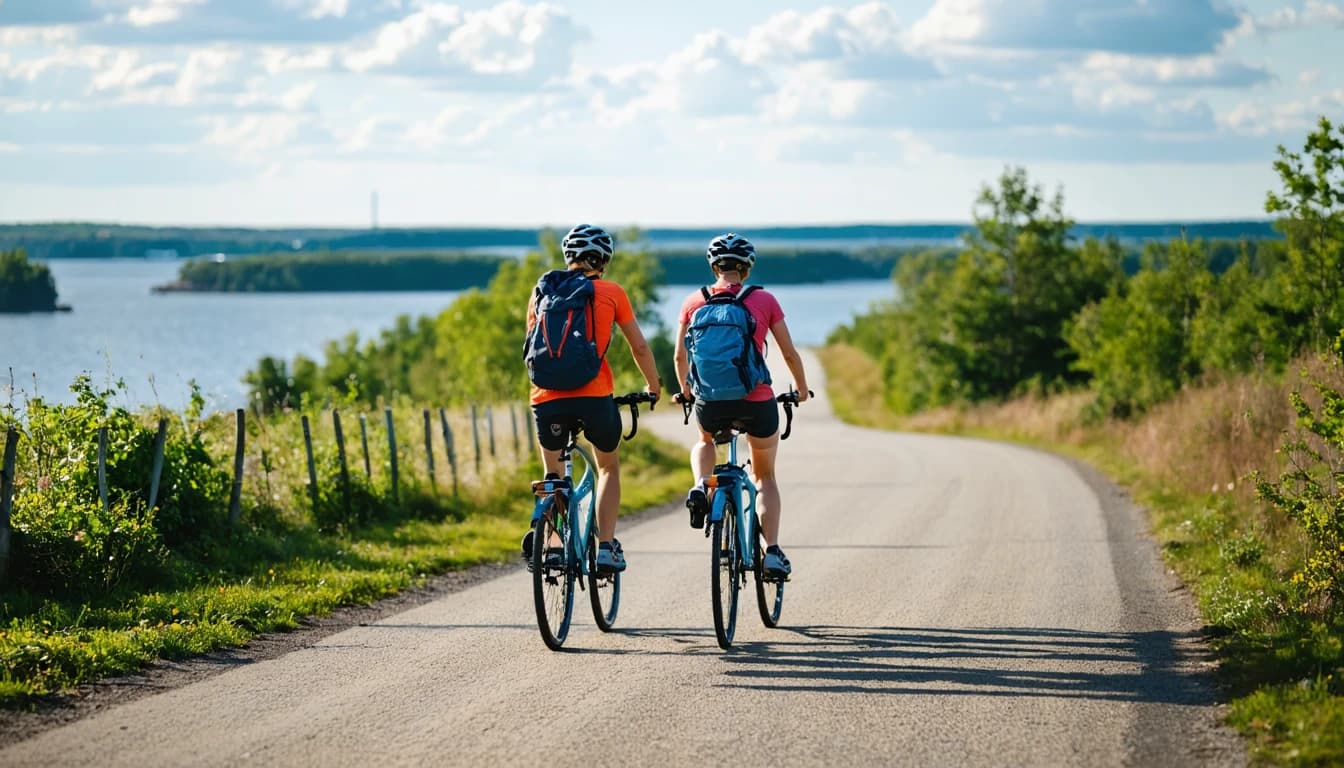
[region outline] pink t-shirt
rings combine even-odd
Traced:
[[[782,307],[774,296],[764,289],[758,288],[747,296],[743,304],[756,320],[754,341],[763,356],[767,353],[766,342],[766,334],[770,327],[785,317]],[[689,325],[691,316],[694,311],[705,304],[705,299],[700,290],[696,289],[684,299],[679,315],[679,323],[683,326]],[[760,384],[745,399],[751,401],[764,401],[774,398],[773,390],[769,384]],[[711,295],[726,292],[736,295],[744,288],[742,284],[716,283],[708,287]]]

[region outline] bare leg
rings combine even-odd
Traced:
[[[608,542],[614,537],[621,498],[619,451],[604,452],[594,448],[594,455],[598,468],[596,507],[599,541]]]
[[[693,445],[690,452],[690,461],[693,474],[693,480],[696,485],[705,478],[713,474],[716,458],[716,449],[712,436],[708,433],[701,432],[700,440]]]
[[[775,461],[779,440],[778,431],[767,439],[748,436],[751,455],[751,467],[758,492],[757,501],[757,510],[761,523],[761,528],[767,547],[777,545],[780,525],[781,498],[775,475]]]

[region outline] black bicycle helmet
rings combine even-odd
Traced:
[[[580,224],[569,231],[562,240],[562,250],[567,263],[585,261],[596,269],[603,269],[614,255],[614,240],[602,227],[588,224]]]
[[[711,265],[730,260],[734,260],[744,263],[749,267],[753,266],[756,258],[755,249],[752,243],[744,237],[735,233],[730,232],[715,237],[709,244],[707,248],[707,259]]]

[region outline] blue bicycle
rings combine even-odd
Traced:
[[[770,628],[777,627],[783,605],[785,584],[789,577],[768,573],[764,567],[764,543],[756,508],[757,489],[746,469],[749,462],[739,463],[737,452],[737,438],[744,430],[744,425],[735,423],[713,434],[715,444],[728,446],[728,462],[715,466],[713,475],[706,479],[706,487],[714,490],[705,535],[711,542],[711,592],[716,638],[721,649],[730,649],[735,633],[739,592],[745,585],[747,570],[754,572],[758,608],[763,625]],[[787,423],[780,440],[787,439],[791,432],[792,408],[798,404],[799,392],[791,391],[775,398],[784,406]],[[682,399],[685,421],[689,423],[694,397]]]
[[[528,565],[532,575],[534,601],[538,625],[543,640],[550,650],[560,650],[567,637],[573,612],[575,583],[587,586],[596,623],[602,631],[611,631],[619,609],[621,577],[620,572],[600,572],[597,567],[597,543],[595,505],[596,466],[590,453],[576,443],[581,424],[571,425],[561,457],[564,477],[550,477],[531,484],[536,499],[525,551],[531,550]],[[638,403],[656,403],[656,395],[640,392],[613,398],[618,405],[630,406],[631,430],[623,439],[630,440],[637,433]],[[573,482],[576,455],[581,473],[578,483]]]

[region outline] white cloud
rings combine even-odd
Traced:
[[[332,70],[336,61],[337,53],[332,47],[316,47],[301,51],[288,48],[277,48],[267,47],[261,53],[261,61],[268,74],[274,75],[297,71],[313,71]]]
[[[51,46],[74,43],[77,38],[76,28],[72,26],[0,26],[0,47],[9,48],[16,48],[20,46],[34,45]]]
[[[1103,50],[1140,54],[1199,54],[1217,49],[1227,32],[1238,27],[1240,16],[1216,0],[1185,0],[1181,2],[1153,2],[1147,0],[937,0],[926,14],[911,27],[911,38],[920,46],[967,45],[992,48],[1027,49]]]
[[[1262,34],[1294,29],[1325,25],[1344,26],[1344,8],[1335,3],[1322,0],[1307,0],[1300,6],[1284,6],[1263,16],[1248,16],[1248,23],[1243,29],[1243,33]]]
[[[893,10],[886,3],[870,2],[847,9],[826,7],[807,14],[791,11],[779,13],[750,29],[740,47],[742,60],[751,64],[769,63],[822,62],[831,65],[838,76],[862,79],[877,79],[932,76],[936,73],[931,65],[908,51],[904,31]]]
[[[258,153],[279,148],[289,144],[298,136],[303,123],[303,119],[292,115],[276,114],[248,115],[240,117],[213,117],[206,120],[209,129],[203,138],[204,143],[228,148],[248,153]]]
[[[1217,116],[1218,124],[1225,129],[1244,134],[1259,136],[1287,132],[1298,132],[1310,126],[1319,115],[1344,109],[1344,88],[1316,95],[1309,98],[1273,104],[1242,102]]]
[[[90,83],[91,89],[95,92],[118,90],[125,91],[150,86],[165,86],[173,82],[173,76],[177,73],[178,67],[175,63],[165,62],[142,63],[138,53],[127,50],[120,50],[113,55],[110,61],[104,63],[94,75]]]
[[[135,6],[127,10],[126,21],[134,27],[146,27],[176,21],[181,18],[184,10],[190,6],[202,4],[206,0],[150,0],[149,5]]]
[[[383,25],[366,45],[353,47],[342,60],[351,71],[394,74],[432,79],[449,86],[480,88],[535,85],[569,73],[574,47],[588,35],[564,10],[546,3],[529,5],[513,0],[508,0],[483,11],[462,11],[459,7],[438,3],[427,4],[405,18]]]
[[[1066,74],[1066,78],[1074,83],[1076,90],[1095,88],[1103,84],[1126,84],[1144,86],[1187,87],[1200,86],[1242,88],[1272,81],[1275,75],[1267,69],[1214,55],[1186,57],[1144,57],[1108,52],[1096,52],[1087,55],[1077,68]]]

